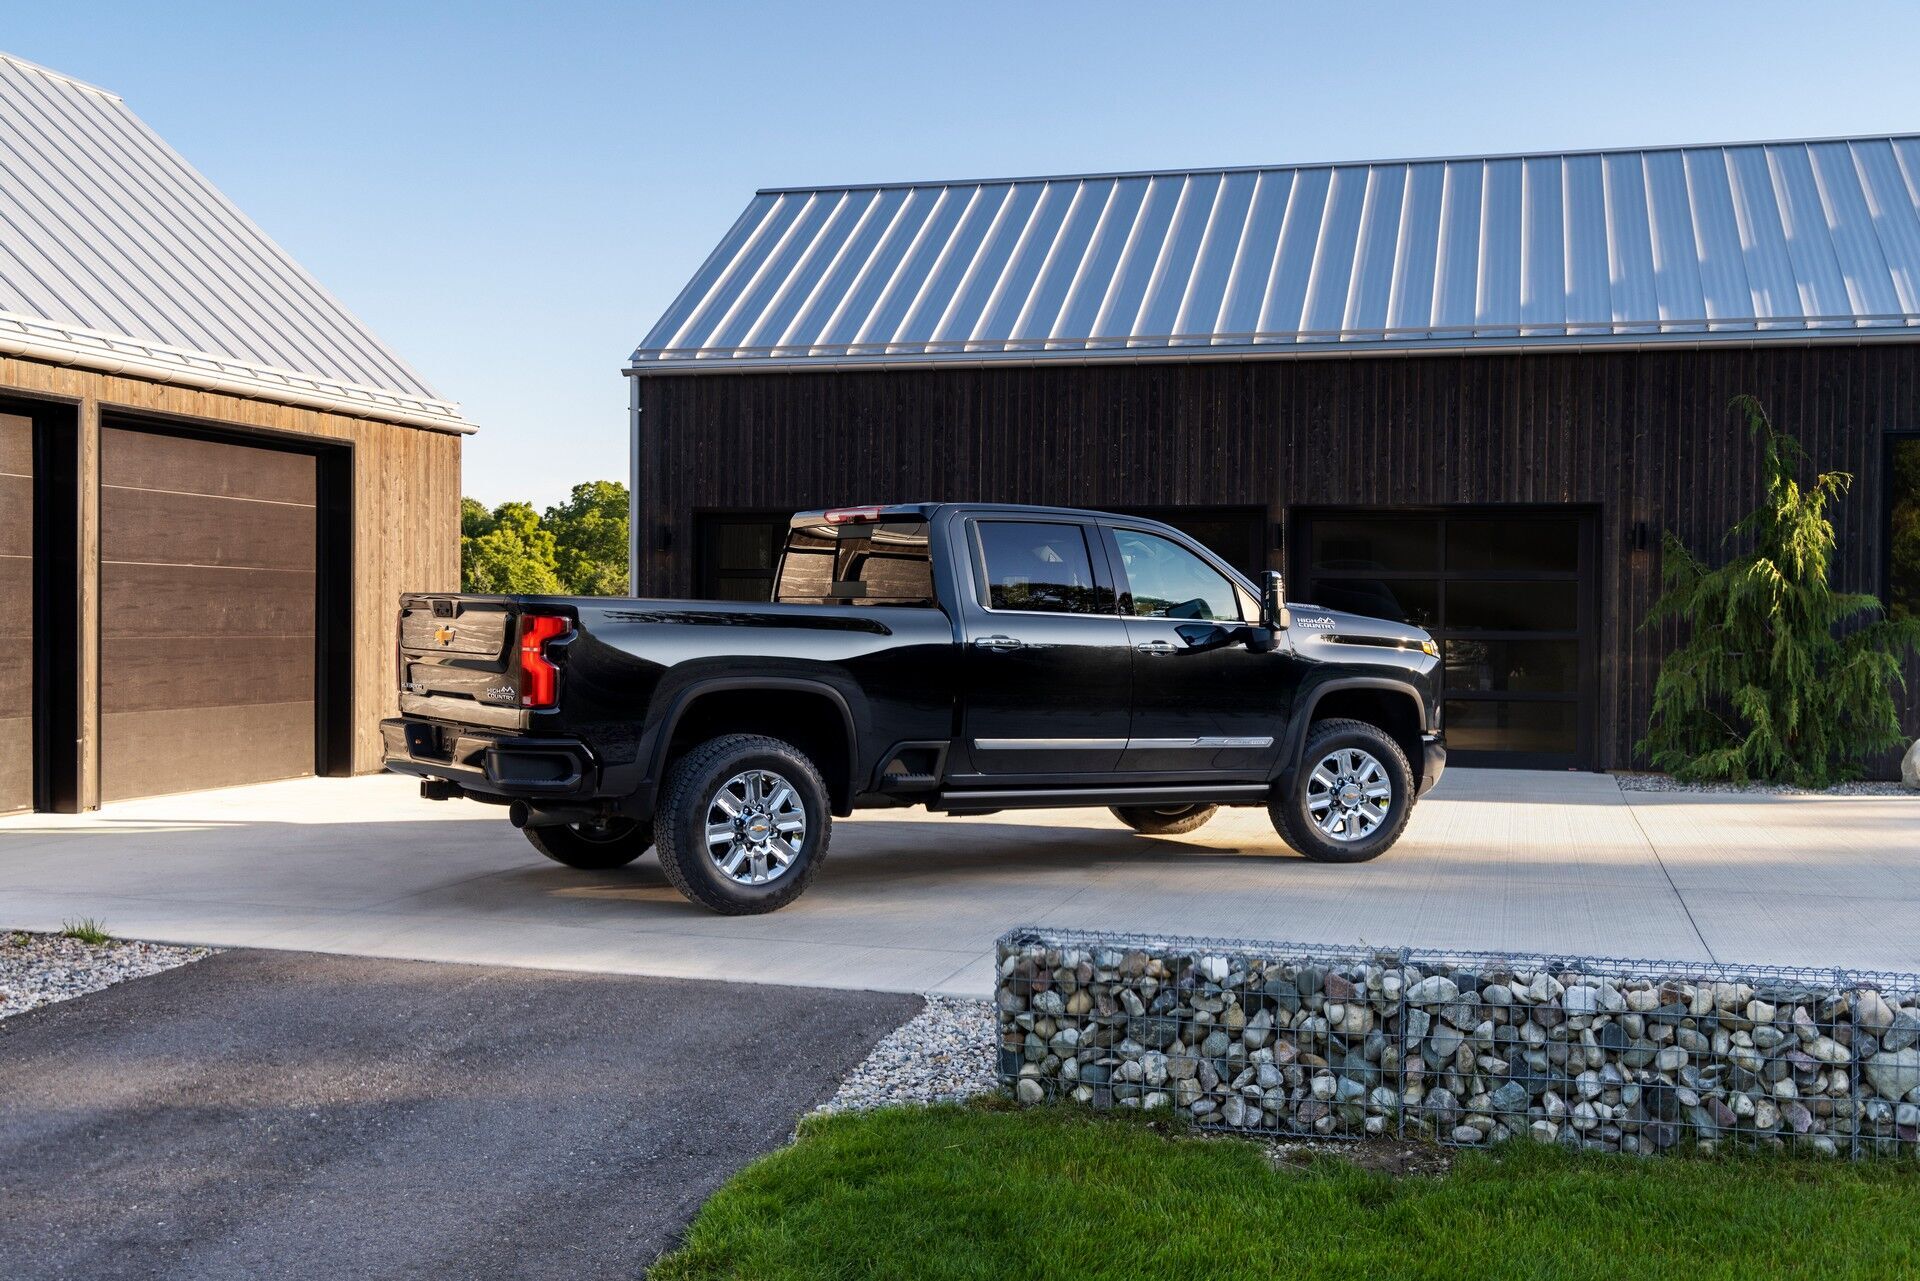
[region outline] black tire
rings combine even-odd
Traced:
[[[1110,808],[1115,817],[1138,832],[1151,835],[1176,835],[1191,832],[1204,825],[1215,815],[1220,806],[1213,804],[1188,804],[1163,806],[1116,806]]]
[[[673,886],[689,900],[716,913],[732,915],[767,913],[781,908],[803,893],[825,858],[831,835],[830,803],[824,782],[814,764],[792,744],[766,736],[735,734],[710,739],[687,752],[669,768],[654,819],[661,864]],[[797,851],[782,868],[759,883],[748,883],[723,870],[721,859],[711,852],[707,837],[709,811],[715,808],[721,789],[738,777],[757,773],[775,776],[793,790],[803,821]],[[760,860],[750,856],[741,869],[751,876],[756,868],[770,869],[777,853]],[[770,825],[765,833],[766,844],[749,848],[770,849],[778,837]]]
[[[1380,728],[1358,720],[1336,719],[1315,723],[1310,728],[1301,761],[1290,782],[1271,799],[1268,811],[1278,833],[1289,846],[1311,860],[1332,863],[1359,863],[1379,856],[1397,841],[1407,823],[1415,799],[1412,772],[1400,746]],[[1330,754],[1349,749],[1365,754],[1376,763],[1390,790],[1383,816],[1364,834],[1348,841],[1323,829],[1310,809],[1328,790],[1313,779],[1317,767]],[[1339,806],[1337,795],[1327,802]],[[1365,822],[1364,817],[1344,821]]]
[[[522,830],[530,844],[549,859],[573,868],[585,870],[607,870],[627,865],[640,857],[654,844],[652,824],[624,818],[614,818],[601,823],[529,827]]]

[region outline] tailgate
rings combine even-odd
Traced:
[[[518,605],[508,600],[436,594],[403,595],[398,625],[399,703],[401,714],[490,726],[523,728],[529,719],[520,706],[517,652]]]

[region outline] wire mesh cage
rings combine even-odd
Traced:
[[[1200,1124],[1274,1133],[1353,1137],[1397,1127],[1400,997],[1399,952],[1059,931],[1014,931],[1001,940],[998,955],[1001,1075],[1024,1102],[1064,1096],[1097,1107],[1174,1109]]]
[[[1859,1112],[1855,1134],[1858,1151],[1920,1160],[1920,975],[1882,972],[1850,972],[1847,1001]]]
[[[1796,1147],[1834,1155],[1920,1155],[1920,976],[1615,958],[1418,951],[1028,928],[1004,935],[996,952],[1000,1076],[1022,1102],[1066,1097],[1090,1106],[1171,1110],[1198,1124],[1264,1134],[1334,1138],[1420,1134],[1451,1146],[1485,1146],[1523,1138],[1584,1149],[1652,1154],[1683,1148]]]
[[[1839,1025],[1841,976],[1835,970],[1734,966],[1611,958],[1415,953],[1408,954],[1408,1038],[1421,1037],[1407,1087],[1423,1129],[1452,1144],[1481,1144],[1519,1136],[1586,1149],[1654,1153],[1685,1145],[1808,1146],[1833,1155],[1850,1146],[1851,1072]]]

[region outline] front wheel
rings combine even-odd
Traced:
[[[624,818],[613,818],[595,822],[528,827],[522,830],[528,841],[547,858],[567,866],[584,870],[608,870],[626,865],[637,859],[652,846],[654,838],[652,824]]]
[[[807,756],[789,743],[767,736],[731,734],[709,740],[683,755],[669,770],[655,822],[661,864],[672,884],[688,899],[715,912],[730,915],[766,913],[784,906],[802,893],[826,856],[831,824],[830,801],[819,772]]]
[[[1290,783],[1270,800],[1269,811],[1276,830],[1286,843],[1310,860],[1353,864],[1375,858],[1396,843],[1409,818],[1414,797],[1411,769],[1400,746],[1380,728],[1364,722],[1343,719],[1319,722],[1311,726],[1300,765]]]
[[[1177,835],[1197,830],[1215,815],[1220,806],[1213,804],[1188,804],[1165,806],[1116,806],[1110,808],[1115,817],[1128,826],[1141,833],[1151,835]]]

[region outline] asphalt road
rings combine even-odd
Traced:
[[[668,1247],[707,1194],[742,1165],[786,1140],[796,1116],[828,1095],[839,1076],[921,1004],[916,997],[242,950],[0,1022],[0,1277],[179,1278],[568,1277],[635,1276]]]

